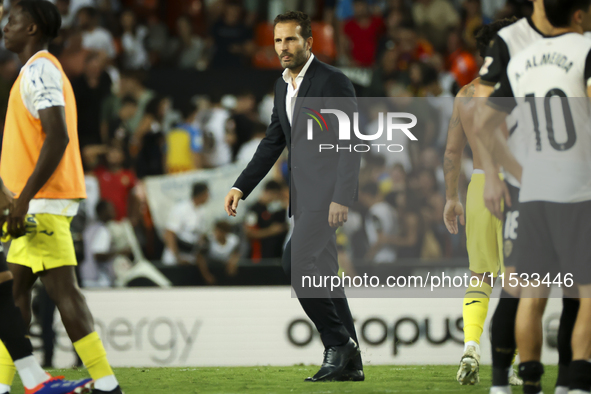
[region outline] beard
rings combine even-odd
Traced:
[[[279,56],[282,67],[289,69],[296,69],[304,65],[307,61],[306,50],[307,49],[303,48],[302,49],[293,53],[283,52]],[[283,59],[283,56],[288,56],[290,57],[286,63]]]

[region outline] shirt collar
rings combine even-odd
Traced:
[[[304,77],[305,74],[314,58],[314,56],[311,52],[309,59],[308,60],[296,78],[296,81],[301,81]],[[283,78],[286,83],[291,83],[292,78],[289,72],[289,69],[286,68],[282,74]]]
[[[22,74],[22,72],[25,68],[26,67],[31,63],[32,63],[33,59],[40,53],[49,53],[49,51],[47,50],[41,50],[37,52],[32,56],[31,56],[23,66],[20,71]]]

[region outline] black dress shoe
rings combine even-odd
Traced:
[[[364,381],[365,379],[364,370],[350,369],[347,368],[343,370],[343,372],[334,380],[341,381]]]
[[[350,360],[357,356],[360,351],[356,342],[351,337],[345,345],[330,347],[325,350],[323,363],[319,371],[312,377],[305,379],[305,381],[317,382],[320,381],[332,381],[337,380],[346,367]]]

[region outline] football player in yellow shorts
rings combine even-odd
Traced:
[[[4,29],[5,48],[17,54],[24,65],[10,93],[6,117],[0,165],[0,175],[9,190],[16,194],[7,219],[6,233],[13,238],[6,258],[15,281],[13,291],[16,305],[20,308],[27,327],[31,318],[31,287],[39,276],[59,311],[66,330],[77,352],[95,382],[93,394],[121,394],[121,390],[107,359],[105,349],[94,327],[93,317],[77,283],[75,272],[76,261],[72,237],[69,230],[72,217],[77,213],[79,201],[86,197],[85,185],[78,140],[76,103],[72,87],[58,60],[47,51],[49,42],[58,35],[61,24],[61,17],[55,5],[48,1],[22,0],[12,7],[9,20]],[[0,349],[0,379],[11,380],[12,360],[3,345]],[[0,381],[10,387],[11,381]]]
[[[475,93],[481,83],[479,77],[460,90],[454,102],[454,108],[448,131],[446,151],[444,158],[444,168],[446,187],[446,204],[444,210],[444,222],[451,234],[458,234],[457,217],[466,227],[467,247],[471,277],[479,280],[470,281],[463,300],[464,342],[464,351],[456,377],[459,383],[463,385],[479,383],[480,341],[488,311],[489,301],[494,279],[503,271],[503,247],[502,222],[491,214],[485,205],[483,197],[485,178],[478,147],[478,142],[473,127],[473,118],[476,102]],[[474,169],[466,196],[466,218],[464,218],[464,210],[458,195],[458,182],[462,164],[462,155],[467,142],[472,149]],[[482,53],[489,44],[489,36],[513,21],[502,20],[483,27],[476,38]],[[523,384],[510,368],[510,381],[513,386]]]

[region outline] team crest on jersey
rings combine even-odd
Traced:
[[[505,258],[507,258],[511,255],[513,247],[513,241],[509,240],[505,240],[503,249],[504,251]]]

